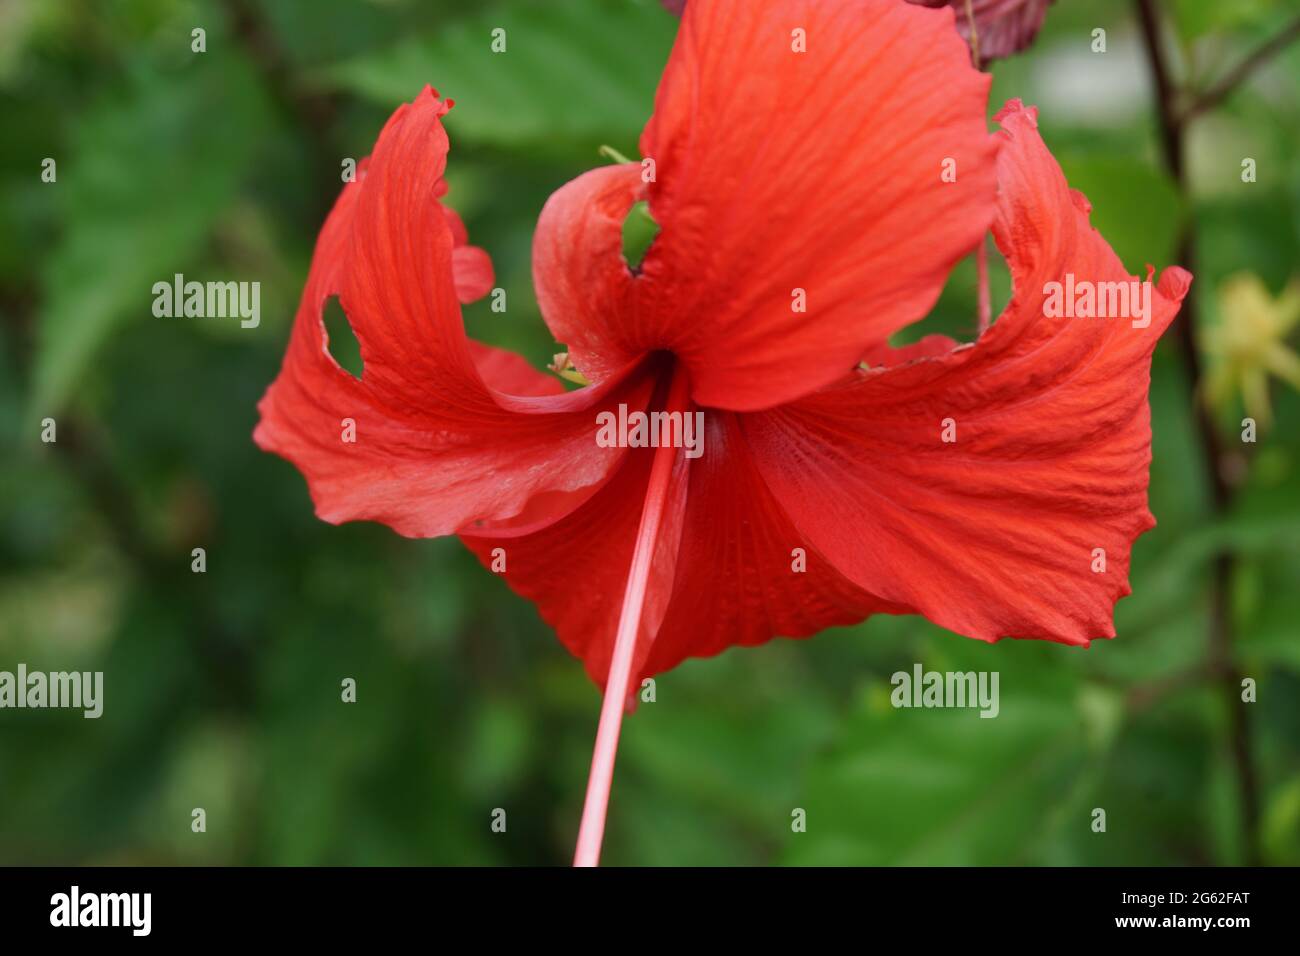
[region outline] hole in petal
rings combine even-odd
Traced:
[[[659,227],[651,216],[647,202],[643,201],[634,204],[625,218],[622,229],[623,255],[629,267],[634,273],[638,272],[645,255],[659,232]]]
[[[978,286],[974,254],[960,260],[950,274],[938,301],[927,316],[892,335],[889,345],[896,348],[914,344],[931,335],[945,335],[961,343],[974,342],[978,336]],[[1011,299],[1011,279],[1005,260],[991,240],[987,240],[991,315],[991,324],[995,322]]]
[[[323,318],[328,352],[338,365],[356,378],[361,379],[364,367],[359,343],[337,296],[331,296],[326,302],[323,312]]]

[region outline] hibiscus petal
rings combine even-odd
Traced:
[[[881,597],[912,606],[943,627],[981,640],[1034,636],[1077,645],[1113,635],[1113,604],[1128,591],[1127,571],[1131,542],[1154,524],[1146,499],[1150,453],[1148,393],[1150,357],[1158,336],[1174,317],[1191,279],[1183,269],[1170,267],[1151,296],[1150,327],[1135,327],[1129,318],[1047,318],[1044,285],[1053,281],[1126,282],[1132,278],[1088,219],[1086,202],[1071,190],[1037,132],[1036,114],[1015,101],[1000,114],[1006,142],[999,156],[1000,206],[993,233],[1011,268],[1015,295],[1003,316],[977,342],[943,356],[867,373],[781,409],[743,417],[742,426],[766,480],[799,527],[848,578]],[[941,440],[948,419],[955,427],[956,443]]]
[[[641,165],[591,172],[558,192],[540,218],[533,271],[545,320],[586,376],[599,381],[649,350],[670,350],[687,365],[698,404],[738,410],[769,407],[826,386],[856,364],[868,346],[926,314],[952,265],[984,235],[994,213],[996,144],[984,124],[989,77],[974,71],[947,9],[935,11],[887,0],[824,3],[813,0],[718,0],[689,5],[640,147],[656,168],[645,193],[660,231],[634,278],[619,254],[617,225],[642,192]],[[955,163],[956,181],[944,182],[945,160]],[[594,285],[598,306],[586,299]]]
[[[664,621],[640,671],[642,678],[670,669],[688,657],[712,656],[734,645],[754,646],[777,636],[808,637],[829,627],[853,624],[874,613],[908,613],[910,609],[880,600],[845,579],[798,531],[765,484],[753,462],[734,413],[706,413],[705,453],[692,463],[684,523],[688,531],[681,543],[672,595]]]
[[[527,534],[509,537],[462,534],[461,539],[488,569],[499,556],[505,560],[504,576],[511,589],[536,605],[540,615],[574,656],[582,660],[591,679],[601,687],[605,685],[655,449],[631,450],[613,476],[592,497],[562,520]],[[682,531],[687,462],[680,453],[647,584],[647,595],[640,622],[634,672],[640,667],[660,626],[669,599]]]
[[[455,292],[460,303],[469,303],[481,298],[493,287],[494,275],[490,258],[486,252],[480,248],[471,246],[460,246],[452,250],[452,262]]]
[[[883,366],[891,367],[922,358],[934,357],[949,354],[961,344],[950,337],[939,334],[931,334],[910,345],[892,347],[885,343],[878,343],[868,348],[863,357],[864,363],[871,367]]]
[[[587,499],[617,465],[625,451],[595,444],[595,410],[623,401],[633,408],[645,407],[653,385],[650,368],[638,366],[613,377],[602,386],[563,394],[545,389],[523,367],[467,340],[457,299],[483,287],[484,265],[463,244],[463,227],[441,205],[447,140],[439,119],[448,109],[428,88],[391,117],[357,180],[345,187],[321,232],[281,373],[260,403],[261,420],[253,436],[259,445],[292,461],[306,476],[318,516],[327,521],[376,520],[407,536],[447,535],[469,525],[553,520]],[[328,351],[321,311],[331,296],[337,296],[360,344],[365,371],[359,380],[337,365]]]
[[[521,356],[508,350],[492,347],[473,340],[469,340],[470,351],[479,375],[488,386],[503,394],[517,396],[538,396],[563,394],[567,391],[558,377],[538,371]]]
[[[1054,0],[978,0],[975,15],[979,39],[981,62],[986,63],[992,60],[1007,57],[1031,44],[1041,28],[1049,5]],[[960,13],[957,18],[959,31],[964,18]]]
[[[622,227],[627,211],[646,192],[638,164],[622,164],[592,169],[555,192],[544,206],[534,235],[532,265],[538,305],[555,339],[569,346],[570,357],[589,380],[597,381],[635,358],[639,350],[619,344],[612,337],[622,318],[630,316],[633,276],[622,253]]]
[[[444,204],[443,212],[453,237],[452,264],[454,284],[458,300],[463,304],[474,302],[488,293],[493,288],[494,272],[490,257],[484,249],[468,245],[468,233],[460,216],[452,209]]]
[[[968,43],[971,38],[970,17],[974,18],[981,63],[986,64],[992,60],[1006,57],[1028,46],[1034,39],[1041,27],[1051,0],[908,0],[930,7],[948,6],[955,10],[957,30]]]
[[[733,645],[758,645],[777,635],[805,637],[831,626],[850,624],[876,612],[903,613],[911,610],[879,600],[846,580],[800,536],[762,481],[748,454],[734,414],[707,412],[703,456],[692,462],[679,458],[674,495],[652,572],[633,670],[639,680],[674,667],[687,657],[712,656]],[[506,580],[512,589],[538,606],[539,612],[599,686],[605,682],[653,452],[637,449],[593,498],[562,521],[528,536],[509,538],[462,535],[462,540],[490,569],[496,548],[504,548]],[[801,563],[794,549],[804,550]]]

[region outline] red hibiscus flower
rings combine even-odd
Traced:
[[[531,602],[606,692],[576,862],[596,861],[622,711],[632,683],[693,657],[854,622],[874,613],[919,613],[954,632],[990,642],[1006,636],[1080,644],[1113,635],[1112,606],[1126,592],[1129,546],[1153,521],[1146,504],[1150,440],[1147,399],[1150,353],[1189,285],[1190,275],[1171,267],[1151,294],[1148,321],[1054,317],[1046,296],[1051,282],[1130,283],[1131,277],[1089,221],[1086,199],[1071,191],[1037,131],[1035,112],[1013,101],[999,115],[1002,131],[990,135],[985,121],[989,78],[973,69],[950,13],[884,0],[745,2],[690,3],[640,146],[646,161],[593,169],[560,189],[543,208],[534,241],[534,279],[545,322],[591,385],[571,392],[518,357],[467,340],[458,304],[491,287],[490,265],[443,202],[447,104],[429,89],[391,117],[356,182],[346,186],[322,230],[282,371],[261,402],[255,441],[300,467],[322,520],[377,520],[410,537],[455,534]],[[1011,266],[1016,294],[1002,317],[972,346],[933,336],[908,349],[890,349],[888,337],[930,310],[951,267],[991,230]],[[620,411],[703,414],[702,456],[680,447],[625,448],[597,441],[598,415]],[[321,310],[336,295],[360,342],[365,372],[357,380],[328,354]],[[644,199],[661,230],[636,271],[621,256],[622,221]]]

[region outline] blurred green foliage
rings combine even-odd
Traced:
[[[316,520],[299,473],[251,444],[257,398],[276,374],[318,227],[339,186],[340,161],[365,154],[390,110],[429,83],[459,103],[449,116],[451,200],[493,259],[512,308],[498,316],[483,301],[465,309],[470,334],[523,352],[540,368],[554,352],[533,300],[528,253],[536,215],[552,190],[597,163],[601,143],[632,155],[677,24],[651,0],[324,2],[317,0],[9,0],[0,10],[0,439],[0,666],[106,671],[105,715],[96,722],[65,711],[0,712],[0,863],[562,864],[571,852],[600,698],[534,612],[451,540],[408,541],[377,525],[329,526]],[[605,860],[655,864],[1235,863],[1245,859],[1228,715],[1219,684],[1192,676],[1205,658],[1210,564],[1222,548],[1236,555],[1230,606],[1239,668],[1259,683],[1248,732],[1260,782],[1262,850],[1268,862],[1300,862],[1300,395],[1278,391],[1275,427],[1247,451],[1232,512],[1213,516],[1181,360],[1165,342],[1154,360],[1151,506],[1160,523],[1133,552],[1134,593],[1117,607],[1119,639],[1082,651],[1024,641],[981,646],[912,618],[883,618],[817,637],[690,662],[658,679],[657,698],[626,721]],[[1162,170],[1142,51],[1128,2],[1059,0],[1033,49],[994,67],[994,107],[1013,95],[1040,104],[1043,134],[1128,268],[1170,265],[1185,216],[1198,226],[1201,321],[1217,322],[1214,289],[1232,271],[1256,271],[1275,292],[1300,269],[1300,50],[1291,49],[1194,129],[1189,204]],[[1179,62],[1202,86],[1282,24],[1291,3],[1175,3]],[[922,660],[927,668],[1001,671],[1001,716],[981,721],[973,711],[898,711],[888,706],[889,675]],[[155,319],[149,286],[174,274],[261,281],[263,323],[252,331],[230,321]],[[935,313],[914,331],[974,332],[974,269],[959,265]],[[1010,296],[1005,268],[995,261],[994,309]],[[1240,409],[1221,408],[1217,422],[1232,443]],[[490,30],[508,28],[508,54],[489,54]],[[1259,159],[1258,183],[1240,182],[1241,156]],[[58,418],[58,443],[37,441],[44,417]],[[207,548],[207,574],[190,573],[191,548]],[[342,678],[357,679],[358,703],[340,703]],[[1107,808],[1107,833],[1091,832],[1091,808]],[[1108,30],[1108,53],[1089,52],[1094,28]],[[191,833],[190,810],[206,808],[208,832]],[[489,830],[494,807],[508,810],[507,834]],[[58,183],[40,181],[43,158],[57,159]],[[190,53],[193,28],[206,29],[207,53]],[[807,833],[791,832],[794,807],[807,810]]]

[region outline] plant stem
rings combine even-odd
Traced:
[[[981,237],[975,256],[977,275],[977,306],[978,336],[982,336],[987,330],[991,322],[991,312],[987,250],[987,235]],[[969,43],[973,67],[978,71],[982,69],[978,31],[971,0],[965,0],[965,12],[970,36]]]
[[[981,69],[981,61],[979,39],[976,21],[972,6],[972,0],[965,0],[965,13],[970,33],[970,45],[972,53],[972,63],[977,70]]]
[[[1258,864],[1259,787],[1251,752],[1249,715],[1240,697],[1241,677],[1233,658],[1233,624],[1228,602],[1236,557],[1226,548],[1215,555],[1211,571],[1207,669],[1218,678],[1229,717],[1229,745],[1238,788],[1245,859],[1249,864]],[[1196,316],[1196,288],[1195,284],[1185,298],[1174,326],[1186,372],[1186,380],[1215,518],[1222,518],[1232,507],[1233,490],[1225,478],[1219,435],[1201,397],[1202,368],[1195,338]],[[1185,146],[1185,122],[1195,111],[1176,113],[1173,106],[1176,92],[1161,43],[1160,27],[1153,0],[1135,0],[1154,85],[1160,134],[1166,165],[1185,204],[1190,205]],[[1182,228],[1176,256],[1180,265],[1194,273],[1196,252],[1194,218],[1190,211]],[[1240,70],[1235,84],[1250,72]],[[1229,86],[1216,96],[1220,99],[1230,90]]]
[[[222,0],[234,38],[241,46],[261,77],[272,102],[289,123],[297,126],[316,157],[341,157],[347,153],[337,145],[331,135],[339,107],[337,95],[317,91],[302,83],[294,71],[289,58],[258,5],[248,0]],[[330,210],[341,186],[336,158],[330,162],[310,164],[309,172],[314,181],[314,199],[318,208],[312,217],[313,224],[319,222]]]
[[[596,866],[599,860],[622,718],[626,705],[637,638],[656,546],[667,502],[678,449],[666,444],[656,450],[649,479],[604,694],[583,811],[575,853],[574,866]],[[687,379],[681,368],[674,368],[665,410],[685,412],[688,402]]]
[[[1286,28],[1256,49],[1230,70],[1215,84],[1197,96],[1180,116],[1180,122],[1184,124],[1197,115],[1215,108],[1254,72],[1293,41],[1300,37],[1300,17],[1296,17]]]
[[[981,238],[980,243],[976,251],[978,327],[978,333],[981,337],[987,330],[991,323],[991,304],[988,259],[988,240],[986,236]]]

